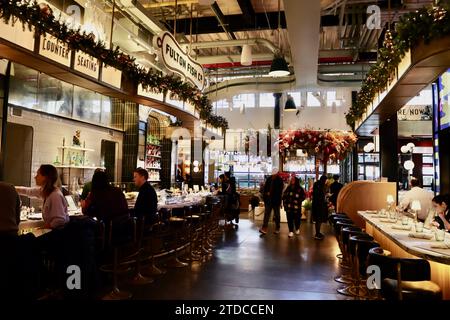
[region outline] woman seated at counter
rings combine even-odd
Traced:
[[[56,185],[58,180],[58,176],[57,169],[51,165],[41,165],[37,172],[35,179],[37,187],[16,187],[17,192],[21,195],[31,197],[43,199],[42,216],[45,224],[45,228],[56,229],[61,229],[69,222],[68,207],[67,201],[60,190]]]
[[[109,221],[120,216],[127,216],[129,215],[127,202],[125,196],[122,191],[118,188],[110,185],[107,173],[102,171],[99,171],[94,173],[92,181],[92,188],[82,207],[83,214],[96,218],[103,221]]]
[[[432,204],[437,214],[434,221],[433,220],[433,225],[434,225],[440,229],[444,229],[449,232],[450,228],[450,214],[449,210],[450,196],[448,195],[436,195],[432,200]]]

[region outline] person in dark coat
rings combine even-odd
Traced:
[[[301,221],[301,217],[302,203],[306,197],[304,189],[300,186],[300,181],[297,177],[293,176],[292,177],[289,185],[284,192],[283,197],[283,202],[287,218],[289,232],[288,236],[293,238],[294,234],[294,224],[295,226],[295,234],[298,235]]]
[[[240,212],[239,205],[240,205],[239,200],[239,195],[237,192],[236,181],[235,177],[231,176],[231,172],[225,172],[224,178],[227,185],[227,189],[225,191],[227,199],[228,220],[231,221],[234,219],[236,223],[239,223],[239,216]]]
[[[154,224],[157,220],[157,206],[158,200],[156,192],[152,185],[148,181],[148,171],[142,168],[137,168],[133,174],[133,180],[135,184],[139,189],[139,193],[135,203],[134,210],[134,216],[138,218],[145,217],[145,224]]]
[[[282,178],[279,176],[277,167],[272,170],[272,175],[267,179],[264,186],[263,195],[263,199],[265,204],[265,208],[263,226],[259,230],[264,236],[267,232],[268,225],[272,210],[274,211],[274,215],[276,227],[274,233],[279,235],[280,229],[280,205],[281,207],[283,188],[284,186]]]
[[[339,193],[343,186],[339,181],[339,175],[333,175],[334,182],[330,185],[330,191],[331,195],[330,197],[330,201],[333,205],[336,210],[337,208],[337,200]]]
[[[326,201],[325,197],[326,191],[325,192],[327,177],[324,175],[322,175],[319,180],[315,182],[313,186],[312,205],[312,217],[315,224],[315,229],[316,233],[314,238],[318,240],[323,240],[324,236],[320,231],[321,224],[327,221],[328,215],[328,210]]]
[[[127,202],[123,193],[119,188],[111,186],[108,179],[107,172],[99,171],[94,174],[92,181],[92,189],[87,198],[82,209],[84,215],[95,217],[100,220],[106,222],[112,221],[116,218],[129,215]]]

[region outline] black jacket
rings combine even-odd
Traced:
[[[284,186],[283,181],[281,177],[277,175],[274,180],[272,175],[266,181],[264,187],[264,191],[263,195],[264,201],[265,204],[269,204],[273,206],[281,206],[283,189]]]
[[[152,223],[156,222],[157,212],[157,203],[158,201],[156,192],[150,183],[146,182],[140,187],[138,196],[135,203],[134,211],[134,215],[139,218],[144,216],[146,223]]]

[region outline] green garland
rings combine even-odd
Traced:
[[[393,37],[389,29],[386,33],[383,48],[379,49],[377,63],[373,65],[367,74],[359,92],[349,111],[346,115],[346,122],[354,129],[356,121],[360,119],[377,94],[382,92],[387,88],[389,81],[391,81],[396,69],[407,51],[415,46],[421,41],[426,44],[433,40],[446,36],[450,34],[450,6],[446,4],[441,6],[428,8],[424,7],[414,12],[408,13],[402,16],[396,26],[396,33]]]
[[[120,51],[119,47],[112,49],[107,49],[104,43],[100,41],[96,41],[93,34],[81,33],[81,29],[73,30],[54,16],[50,8],[46,5],[40,5],[34,0],[13,1],[11,0],[0,0],[0,17],[6,24],[14,17],[22,23],[23,27],[27,26],[30,31],[34,25],[37,35],[48,33],[67,43],[70,49],[77,51],[80,50],[100,60],[106,64],[122,71],[126,76],[137,84],[141,84],[144,88],[152,90],[155,93],[164,93],[171,92],[171,98],[177,98],[193,105],[198,112],[201,120],[205,120],[210,126],[217,128],[221,128],[224,132],[228,127],[228,123],[225,118],[212,114],[212,108],[211,101],[198,89],[174,76],[167,75],[165,76],[160,72],[151,69],[147,72],[144,68],[136,64],[134,58]],[[14,24],[16,19],[12,19]]]

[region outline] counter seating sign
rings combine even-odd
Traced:
[[[166,67],[170,70],[180,75],[185,77],[186,81],[190,82],[200,90],[203,90],[205,86],[205,78],[202,65],[194,61],[188,54],[184,53],[182,49],[171,34],[168,32],[163,32],[157,37],[155,39],[154,47],[160,48],[159,54]]]
[[[40,39],[39,54],[65,66],[70,67],[71,61],[71,51],[66,43],[60,40],[53,36],[47,34],[45,35],[41,35]]]

